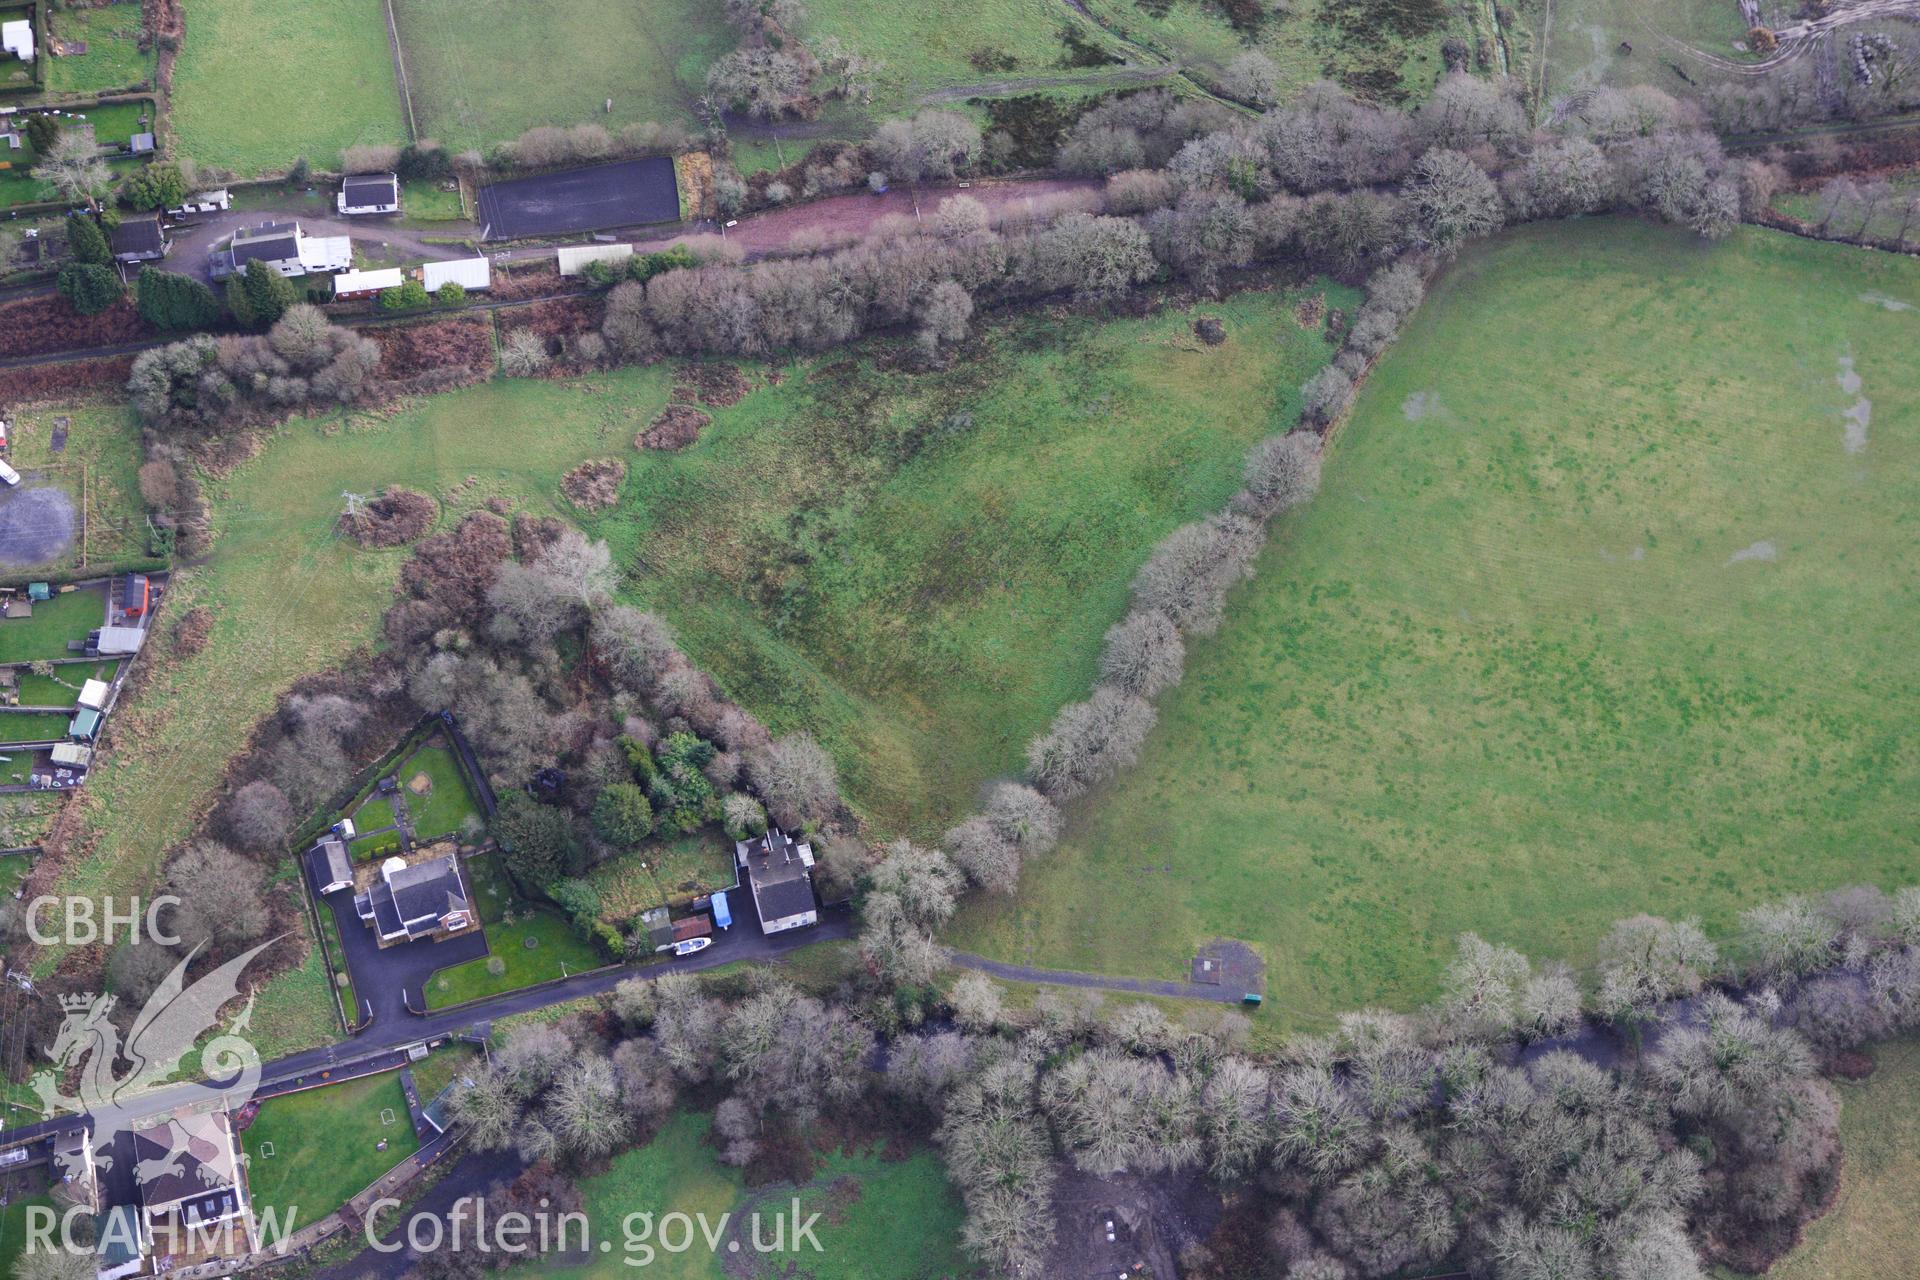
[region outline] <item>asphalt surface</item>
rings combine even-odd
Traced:
[[[160,266],[210,282],[209,254],[236,231],[270,222],[297,221],[305,234],[316,237],[349,235],[378,256],[441,261],[475,256],[462,245],[429,244],[423,232],[400,227],[394,219],[377,216],[348,218],[315,214],[302,206],[282,211],[263,210],[233,211],[195,216],[171,227],[172,252]],[[432,233],[437,238],[452,238],[472,231],[466,223],[450,223]]]
[[[49,563],[59,558],[73,543],[77,534],[76,514],[72,497],[56,487],[41,487],[30,476],[17,488],[0,488],[0,568],[25,568]]]
[[[769,960],[819,942],[851,938],[856,930],[850,912],[827,908],[815,927],[769,936],[759,934],[749,920],[740,919],[707,949],[694,955],[638,967],[620,966],[586,973],[437,1012],[378,1021],[353,1039],[282,1057],[263,1065],[257,1096],[270,1096],[325,1079],[346,1078],[403,1062],[405,1046],[474,1030],[500,1019],[588,996],[605,994],[630,976],[653,980],[671,973],[698,972],[733,963]],[[162,1088],[123,1104],[133,1119],[162,1115],[190,1101],[203,1100],[212,1085],[190,1082]],[[0,1132],[0,1148],[79,1128],[84,1117],[63,1116]]]
[[[484,238],[494,240],[577,233],[638,224],[672,222],[681,217],[673,161],[667,157],[652,157],[503,181],[481,188],[476,201],[478,219]]]

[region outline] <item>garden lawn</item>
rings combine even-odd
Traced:
[[[303,154],[319,168],[336,168],[342,148],[358,144],[398,144],[407,139],[382,0],[305,0],[297,5],[278,0],[192,0],[185,43],[174,73],[173,124],[179,153],[205,164],[229,167],[246,176],[285,171]],[[470,24],[489,27],[493,17]]]
[[[484,1066],[481,1051],[472,1044],[450,1042],[431,1052],[427,1059],[412,1066],[415,1087],[424,1106],[457,1078],[471,1078]]]
[[[11,426],[10,457],[17,470],[42,472],[42,478],[64,489],[78,508],[83,495],[86,501],[88,574],[148,563],[146,508],[138,489],[138,472],[142,459],[139,427],[134,415],[124,403],[103,403],[78,407],[27,409],[18,413]],[[54,567],[60,572],[76,572],[80,566],[78,545]],[[58,417],[68,419],[64,446],[55,453],[52,443]]]
[[[392,0],[421,134],[458,149],[507,141],[531,126],[598,123],[614,131],[639,120],[694,125],[692,110],[710,63],[733,47],[734,37],[718,6],[694,0],[663,0],[650,4],[610,4],[603,0],[547,0],[537,5],[493,5],[481,21],[465,0]]]
[[[613,923],[628,920],[641,911],[662,904],[681,905],[735,882],[735,856],[731,843],[717,827],[709,826],[694,834],[666,840],[654,840],[599,865],[585,877],[601,896],[601,918]]]
[[[1920,311],[1887,311],[1881,296],[1920,306],[1920,263],[1746,229],[1718,245],[1632,221],[1589,221],[1532,227],[1471,251],[1441,280],[1399,344],[1379,363],[1333,450],[1318,501],[1278,528],[1251,583],[1234,591],[1220,635],[1190,645],[1186,681],[1166,698],[1138,768],[1072,806],[1063,847],[1030,867],[1013,899],[970,904],[947,941],[1005,960],[1150,977],[1182,977],[1197,943],[1221,935],[1253,941],[1267,956],[1267,1013],[1312,1023],[1363,1005],[1409,1006],[1432,996],[1456,935],[1469,929],[1542,959],[1585,962],[1611,921],[1640,912],[1695,915],[1722,933],[1742,910],[1792,892],[1911,882],[1919,848],[1911,812],[1920,773],[1910,641],[1920,618],[1909,515],[1920,496],[1920,370],[1911,359]],[[1846,411],[1862,396],[1881,407],[1861,448],[1849,452]]]
[[[63,41],[85,40],[87,51],[84,55],[51,58],[48,68],[48,87],[52,92],[100,93],[152,82],[156,61],[152,51],[142,52],[137,45],[141,26],[141,4],[125,1],[93,9],[60,8],[51,14],[54,34]]]
[[[332,962],[333,972],[337,975],[334,981],[339,991],[342,1008],[350,1025],[357,1025],[363,1015],[358,995],[352,983],[343,940],[340,935],[338,924],[330,905],[323,901],[318,904],[318,914],[323,935],[322,941]]]
[[[1050,313],[987,328],[949,372],[908,373],[880,365],[873,347],[801,364],[715,416],[697,443],[677,454],[651,454],[628,482],[621,507],[595,525],[622,564],[641,566],[632,593],[670,620],[693,658],[778,732],[810,730],[835,754],[848,796],[889,834],[936,835],[972,805],[983,781],[1018,769],[1027,740],[1092,683],[1102,633],[1125,612],[1129,580],[1156,542],[1175,526],[1217,508],[1237,487],[1246,448],[1296,420],[1299,384],[1330,355],[1322,330],[1295,322],[1299,292],[1246,293],[1199,309],[1107,323]],[[1227,340],[1208,348],[1190,332],[1197,313],[1221,317]],[[1350,306],[1352,293],[1315,285],[1333,307]]]
[[[32,617],[0,620],[0,663],[17,663],[67,658],[74,655],[68,651],[68,641],[84,641],[90,632],[103,626],[106,615],[104,587],[55,593],[48,601],[34,602]]]
[[[10,712],[0,713],[0,743],[16,743],[66,740],[71,717],[61,713]]]
[[[94,664],[62,663],[56,666],[56,676],[40,676],[24,670],[18,674],[17,683],[21,706],[76,707],[82,685],[89,678],[111,682],[119,665],[116,660]]]
[[[1920,1110],[1912,1104],[1920,1085],[1920,1039],[1909,1037],[1873,1049],[1879,1068],[1865,1082],[1836,1085],[1843,1102],[1841,1127],[1845,1158],[1837,1203],[1822,1217],[1809,1225],[1801,1244],[1767,1273],[1771,1280],[1904,1280],[1912,1274],[1914,1258],[1920,1257]]]
[[[57,1211],[61,1209],[46,1192],[40,1192],[30,1195],[20,1196],[0,1209],[0,1275],[14,1275],[14,1266],[26,1249],[27,1214],[30,1207],[52,1208]]]
[[[478,817],[479,809],[465,781],[464,772],[450,747],[435,743],[424,747],[396,769],[394,773],[406,798],[410,820],[416,839],[429,840],[457,833],[469,817]],[[415,795],[408,786],[410,779],[424,771],[432,781],[431,793],[423,799]]]
[[[362,803],[354,813],[353,818],[356,830],[364,834],[394,826],[395,818],[393,802],[383,795],[374,795]]]
[[[241,1138],[248,1161],[249,1189],[256,1216],[277,1209],[282,1227],[303,1228],[337,1209],[418,1149],[397,1071],[266,1100]],[[391,1114],[392,1123],[382,1123],[383,1109]],[[263,1154],[270,1142],[274,1155]]]
[[[428,1009],[443,1008],[595,968],[607,963],[556,909],[523,900],[493,855],[468,859],[466,866],[492,955],[441,970],[427,982],[426,993]],[[505,971],[497,977],[488,971],[489,961],[495,957],[505,962]]]

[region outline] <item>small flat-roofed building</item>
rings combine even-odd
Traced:
[[[430,294],[446,284],[451,283],[459,284],[468,292],[484,291],[490,289],[490,264],[484,256],[443,262],[427,262],[422,269],[422,283]]]
[[[70,722],[69,729],[69,737],[79,742],[90,743],[96,739],[103,724],[103,714],[96,709],[83,708],[76,713]]]
[[[166,237],[157,214],[143,217],[125,219],[113,230],[110,243],[114,260],[126,263],[162,260],[171,250],[171,241]]]
[[[333,297],[341,300],[376,296],[384,290],[398,287],[405,283],[404,273],[398,269],[354,270],[345,271],[335,276],[333,282]]]
[[[111,691],[110,682],[90,678],[84,681],[76,703],[80,707],[104,711]]]
[[[302,235],[299,246],[299,263],[301,272],[308,274],[331,274],[349,270],[352,265],[352,241],[350,236],[312,237]]]
[[[337,202],[338,213],[351,216],[396,213],[400,208],[397,175],[391,173],[346,175]]]
[[[115,626],[101,628],[96,635],[94,648],[101,656],[125,656],[138,652],[145,639],[145,630],[139,627]]]
[[[151,132],[140,132],[132,135],[128,143],[129,153],[136,155],[151,155],[156,149],[155,135]]]
[[[736,843],[736,856],[750,890],[764,935],[817,924],[817,905],[810,876],[814,861],[810,845],[796,841],[780,829],[771,827],[764,835]]]
[[[90,767],[93,751],[91,747],[76,743],[61,743],[53,746],[50,752],[50,760],[55,766],[83,769]]]

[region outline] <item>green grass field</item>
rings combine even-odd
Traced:
[[[1009,960],[1165,978],[1183,974],[1195,944],[1220,934],[1254,941],[1269,960],[1268,1010],[1303,1022],[1367,1004],[1406,1006],[1429,997],[1455,934],[1470,929],[1538,956],[1583,960],[1611,921],[1638,912],[1701,915],[1714,928],[1769,897],[1861,881],[1910,882],[1917,852],[1909,802],[1920,776],[1908,655],[1917,614],[1908,513],[1920,495],[1920,426],[1911,414],[1920,313],[1886,311],[1878,295],[1920,303],[1920,265],[1753,230],[1717,246],[1631,221],[1529,227],[1471,253],[1440,282],[1399,346],[1378,366],[1333,452],[1318,502],[1278,530],[1253,582],[1234,593],[1221,635],[1190,647],[1187,680],[1170,696],[1137,770],[1074,806],[1063,848],[1029,871],[1014,901],[975,904],[949,941]],[[1860,452],[1846,448],[1847,360],[1882,410]]]
[[[180,153],[204,163],[231,168],[244,176],[283,171],[304,154],[319,168],[336,168],[340,150],[354,144],[403,143],[406,133],[382,0],[307,0],[295,6],[268,0],[192,0],[185,43],[175,70],[172,121]]]
[[[1920,1085],[1920,1040],[1909,1038],[1879,1046],[1873,1052],[1879,1068],[1864,1083],[1836,1085],[1844,1102],[1841,1118],[1844,1159],[1841,1190],[1833,1209],[1808,1227],[1802,1244],[1767,1273],[1773,1280],[1902,1280],[1912,1274],[1913,1260],[1920,1255],[1920,1111],[1912,1104]]]
[[[494,856],[468,858],[465,864],[492,955],[437,971],[426,985],[427,1008],[439,1009],[602,966],[606,962],[558,910],[522,899]],[[491,958],[503,960],[506,969],[497,977],[487,970]]]
[[[1831,232],[1852,236],[1894,240],[1904,233],[1910,242],[1920,231],[1920,220],[1910,220],[1905,216],[1904,206],[1920,189],[1920,170],[1909,169],[1885,175],[1894,189],[1894,196],[1884,201],[1864,223],[1859,213],[1843,213],[1832,217]],[[1807,191],[1778,193],[1772,202],[1773,208],[1817,226],[1825,216],[1826,210],[1817,189]]]
[[[437,743],[423,747],[394,771],[406,796],[411,824],[417,839],[430,840],[459,832],[469,818],[477,818],[479,810],[451,748]],[[423,771],[431,781],[431,792],[422,800],[408,786],[410,780]]]
[[[1417,103],[1427,95],[1445,67],[1440,45],[1449,37],[1460,37],[1472,45],[1481,30],[1490,30],[1490,18],[1474,16],[1473,7],[1412,3],[1385,5],[1359,0],[1306,0],[1280,7],[1252,36],[1236,31],[1219,9],[1203,0],[1175,0],[1150,7],[1135,0],[1087,0],[1087,8],[1110,30],[1191,70],[1205,83],[1217,83],[1227,64],[1250,47],[1267,55],[1280,71],[1279,92],[1282,99],[1320,79],[1332,80],[1369,99]],[[1420,15],[1403,27],[1394,15]],[[1525,38],[1518,29],[1509,38]]]
[[[1546,101],[1604,84],[1621,89],[1646,83],[1680,97],[1697,97],[1727,76],[1665,43],[1669,39],[1718,58],[1744,60],[1749,56],[1734,48],[1748,34],[1737,4],[1717,0],[1681,0],[1653,5],[1634,0],[1560,0],[1553,4],[1546,67]],[[1676,65],[1685,69],[1691,83],[1673,70]]]
[[[510,139],[532,126],[596,122],[613,129],[640,120],[688,124],[709,63],[732,47],[734,38],[718,7],[681,0],[649,5],[608,5],[602,0],[549,0],[539,5],[494,5],[479,22],[471,5],[457,0],[393,0],[420,131],[454,148],[481,147]],[[602,109],[610,96],[614,105],[611,116]]]
[[[874,1153],[829,1152],[804,1188],[775,1183],[749,1191],[738,1171],[719,1164],[708,1140],[709,1116],[677,1111],[650,1143],[617,1156],[608,1170],[580,1183],[594,1243],[608,1239],[613,1249],[585,1265],[565,1267],[548,1260],[519,1267],[521,1275],[538,1271],[594,1280],[638,1273],[675,1280],[723,1280],[730,1272],[695,1230],[693,1248],[673,1253],[660,1246],[660,1236],[642,1236],[628,1215],[647,1212],[655,1223],[669,1214],[702,1215],[717,1231],[723,1214],[742,1226],[741,1251],[752,1249],[751,1215],[760,1214],[762,1242],[774,1242],[774,1216],[792,1213],[791,1202],[799,1198],[801,1219],[820,1213],[814,1232],[821,1246],[770,1252],[751,1259],[755,1275],[791,1275],[820,1280],[954,1280],[976,1274],[957,1247],[962,1211],[936,1156],[922,1149],[901,1160],[884,1160]],[[629,1246],[629,1224],[638,1242]],[[640,1246],[651,1245],[651,1259]]]
[[[248,1161],[249,1190],[256,1215],[277,1208],[280,1223],[296,1230],[330,1214],[418,1149],[397,1071],[266,1100],[251,1124],[240,1136]],[[392,1119],[383,1124],[383,1111]]]
[[[59,8],[52,16],[54,36],[64,41],[84,41],[88,47],[84,55],[51,58],[48,70],[48,87],[51,92],[101,93],[151,82],[156,69],[153,51],[142,52],[137,45],[141,27],[141,6],[129,0],[94,9]]]
[[[622,562],[646,568],[634,589],[675,624],[690,654],[776,730],[810,729],[836,754],[846,792],[886,829],[936,832],[963,814],[983,781],[1018,768],[1026,741],[1092,680],[1101,634],[1124,612],[1129,578],[1166,531],[1219,505],[1236,487],[1245,448],[1296,417],[1298,385],[1330,354],[1323,336],[1294,322],[1295,293],[1248,293],[1203,309],[1226,322],[1227,342],[1208,348],[1191,336],[1192,313],[1110,322],[1046,315],[994,328],[948,373],[908,374],[881,368],[870,355],[804,363],[715,417],[696,444],[678,454],[654,455],[629,480],[623,506],[596,525]],[[1328,301],[1345,306],[1352,296],[1334,288]]]
[[[69,658],[68,641],[84,640],[90,631],[101,627],[106,619],[104,589],[98,587],[54,594],[50,600],[33,603],[32,617],[0,620],[0,663],[15,663]]]

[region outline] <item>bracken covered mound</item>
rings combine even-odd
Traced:
[[[389,548],[404,545],[422,537],[432,526],[438,514],[438,505],[432,497],[414,490],[393,486],[380,496],[340,517],[339,531],[365,548]]]
[[[571,501],[585,510],[598,511],[612,507],[617,500],[620,486],[626,475],[626,464],[616,459],[596,459],[583,463],[565,476],[562,482],[562,490]]]
[[[701,430],[711,422],[711,416],[689,405],[671,404],[657,416],[645,431],[635,437],[635,446],[642,449],[671,450],[683,448],[695,442]]]

